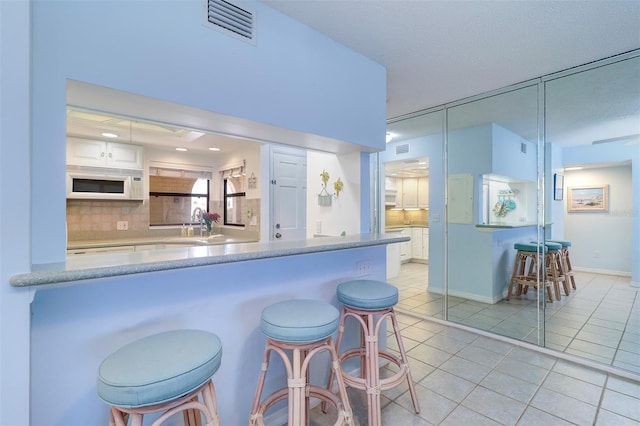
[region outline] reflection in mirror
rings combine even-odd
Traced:
[[[637,172],[640,160],[640,58],[636,56],[545,82],[546,141],[554,150],[552,168],[548,169],[547,182],[552,182],[552,173],[564,173],[564,198],[557,201],[547,192],[548,213],[551,217],[549,238],[571,242],[571,246],[566,248],[574,274],[569,276],[569,296],[563,290],[561,302],[546,305],[546,347],[640,374],[640,357],[639,332],[640,304],[638,298],[638,268],[640,228],[640,205],[639,194],[640,176]],[[606,212],[572,212],[569,204],[572,187],[608,185],[610,195]]]
[[[541,79],[539,83],[477,97],[448,106],[435,122],[426,127],[420,115],[388,123],[388,130],[395,138],[380,156],[380,163],[395,157],[399,146],[406,144],[411,152],[416,146],[423,146],[447,124],[447,154],[430,156],[430,254],[427,283],[423,274],[415,275],[401,272],[389,281],[401,288],[399,309],[412,314],[442,318],[442,310],[432,304],[439,291],[449,320],[509,337],[522,340],[640,374],[640,348],[638,344],[640,309],[637,288],[640,282],[639,259],[640,219],[639,174],[640,165],[640,59],[637,52]],[[516,240],[529,241],[562,240],[572,245],[564,248],[570,260],[564,282],[555,283],[545,272],[539,274],[542,287],[514,285],[512,298],[505,299],[515,263]],[[587,185],[609,185],[610,191],[608,211],[598,213],[568,212],[566,195],[572,186]],[[434,180],[443,175],[438,158],[447,158],[447,206],[434,195]],[[497,207],[501,193],[509,189],[518,189],[517,199],[506,194],[505,200],[515,202],[516,207],[505,213]],[[437,218],[439,212],[446,212],[446,230],[439,235]],[[518,213],[522,203],[533,208],[533,225],[528,207],[524,216]],[[554,187],[553,175],[564,175],[563,187]],[[543,291],[546,282],[551,286],[551,300]],[[444,258],[436,259],[439,247],[445,247]],[[522,188],[523,184],[537,185],[538,189]],[[522,161],[533,153],[532,163]],[[437,271],[439,266],[447,268],[441,275]],[[538,105],[538,99],[545,99],[545,105]],[[533,193],[533,197],[522,197],[523,193]],[[523,217],[526,226],[518,227]],[[541,257],[538,265],[547,265]],[[515,214],[515,224],[508,223]]]
[[[387,232],[399,232],[403,236],[409,236],[412,241],[401,243],[388,250],[387,273],[389,282],[399,288],[400,299],[398,307],[419,315],[444,319],[445,296],[442,291],[443,275],[441,239],[442,223],[439,219],[442,213],[443,179],[442,156],[442,137],[443,111],[439,110],[388,123],[388,141],[386,151],[379,154],[381,169],[380,184],[383,200],[382,228]]]
[[[538,324],[538,309],[545,294],[533,286],[527,292],[516,290],[517,296],[504,300],[512,279],[516,256],[515,243],[536,241],[538,237],[537,210],[538,151],[537,138],[538,97],[536,84],[451,107],[448,111],[447,144],[448,188],[447,234],[448,320],[537,344],[542,344],[542,324]],[[532,274],[538,273],[534,267]]]

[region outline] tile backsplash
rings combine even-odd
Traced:
[[[67,200],[66,218],[67,222],[67,235],[68,241],[78,241],[150,237],[179,235],[179,231],[174,228],[149,228],[149,207],[147,202],[124,201],[84,200]],[[258,218],[255,225],[251,225],[251,221],[246,211],[242,218],[245,228],[233,227],[234,235],[241,231],[259,236],[259,222]],[[260,199],[246,199],[243,203],[242,209],[251,210],[254,215],[259,215],[260,209]],[[127,231],[117,230],[117,221],[128,221],[128,227]],[[222,203],[213,202],[215,206],[210,211],[222,214]],[[224,234],[226,228],[221,226],[219,230]]]
[[[429,211],[424,209],[416,210],[404,210],[387,208],[385,212],[385,226],[389,227],[407,225],[419,225],[428,226],[428,215]]]

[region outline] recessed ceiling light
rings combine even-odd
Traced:
[[[103,132],[105,133],[101,133],[101,134],[103,137],[112,138],[118,138],[119,136],[117,134],[108,132]]]
[[[212,148],[209,148],[210,151],[220,151],[220,148],[210,147]]]
[[[386,135],[386,143],[389,143],[394,137],[396,135],[390,132],[387,132]]]
[[[582,170],[584,168],[582,167],[568,167],[563,169],[566,171]]]
[[[189,151],[185,148],[182,148],[178,147],[177,149],[176,147],[176,151],[180,151],[182,152]]]

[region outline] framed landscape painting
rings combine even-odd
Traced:
[[[568,188],[568,198],[567,202],[568,212],[608,212],[608,185],[597,185],[595,186],[581,186]]]

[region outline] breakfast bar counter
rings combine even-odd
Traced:
[[[17,287],[36,286],[149,272],[244,261],[348,249],[388,244],[407,241],[408,237],[401,237],[396,234],[363,234],[350,236],[317,238],[297,241],[284,241],[205,245],[195,245],[191,247],[181,247],[122,253],[109,253],[68,257],[66,262],[62,264],[34,265],[32,272],[13,276],[10,280],[11,285]]]
[[[171,248],[120,253],[73,255],[60,264],[34,266],[31,272],[11,276],[12,292],[23,292],[31,297],[28,311],[30,325],[31,425],[108,424],[108,406],[99,399],[96,392],[96,375],[99,365],[106,356],[125,344],[149,335],[176,329],[201,329],[220,336],[224,349],[221,366],[215,377],[221,424],[247,424],[265,341],[259,327],[262,309],[276,302],[294,299],[320,300],[341,307],[336,297],[336,287],[342,282],[358,278],[386,280],[386,246],[408,240],[395,233],[316,238],[300,241],[259,242]],[[286,370],[275,364],[271,377],[265,385],[266,393],[286,383]],[[309,370],[313,380],[327,378],[329,365],[319,361]],[[348,327],[344,342],[346,348],[359,341],[359,334]],[[265,418],[266,424],[282,424],[281,411],[275,410],[272,418]]]

